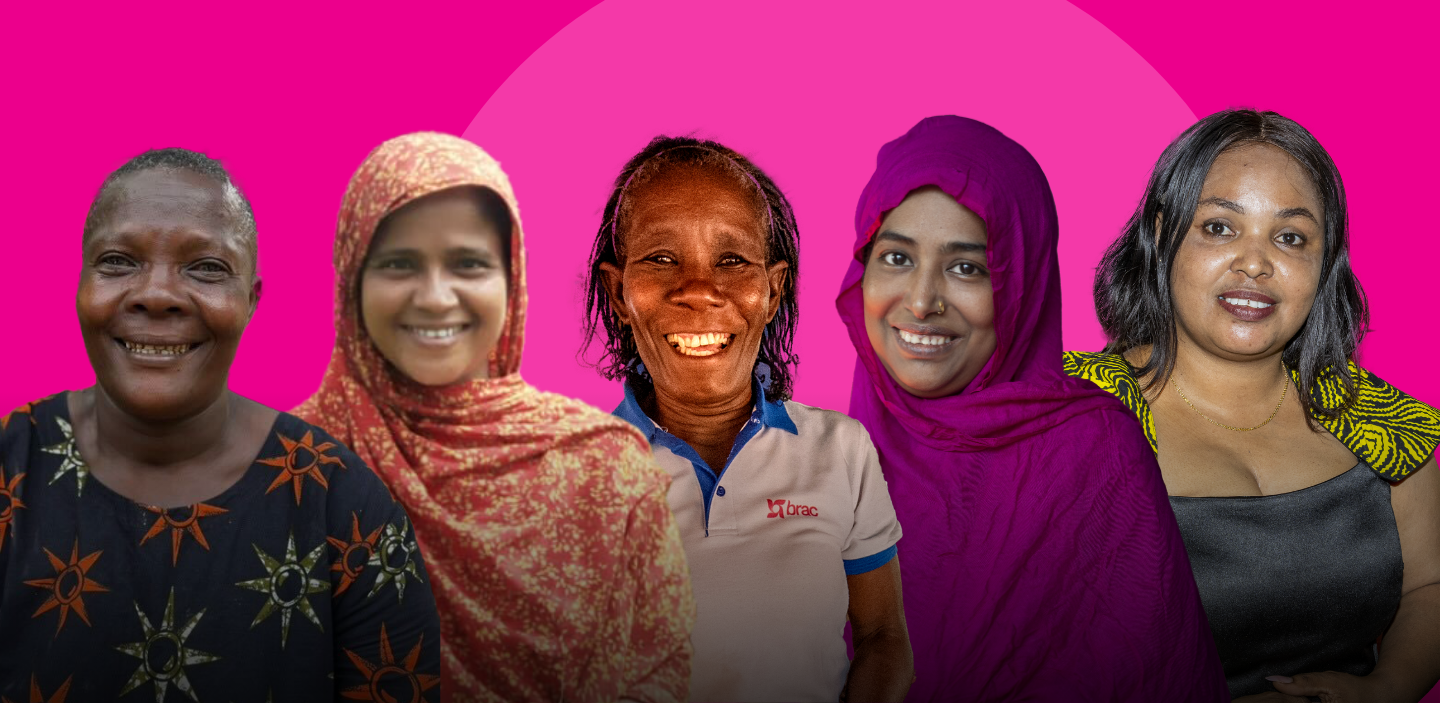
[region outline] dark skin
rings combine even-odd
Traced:
[[[1183,496],[1264,496],[1293,492],[1333,478],[1356,466],[1356,456],[1331,433],[1308,426],[1304,407],[1280,362],[1286,343],[1298,333],[1310,311],[1317,291],[1324,241],[1322,203],[1303,168],[1279,148],[1267,145],[1235,148],[1218,157],[1205,181],[1196,214],[1175,261],[1172,288],[1177,310],[1177,352],[1173,381],[1148,392],[1159,448],[1158,460],[1168,493]],[[1399,608],[1381,644],[1379,661],[1371,674],[1361,677],[1339,672],[1272,672],[1275,691],[1236,699],[1236,703],[1303,703],[1313,696],[1326,703],[1418,701],[1440,675],[1440,533],[1440,473],[1434,457],[1390,490],[1404,567]],[[1251,292],[1263,295],[1268,307],[1225,307]],[[1227,425],[1252,428],[1273,417],[1259,429],[1237,433],[1200,418],[1201,414]],[[1132,365],[1144,364],[1150,349],[1141,347],[1126,354]]]
[[[750,382],[765,327],[779,310],[788,265],[766,260],[766,219],[753,194],[726,174],[689,167],[674,167],[626,194],[631,210],[620,233],[622,266],[601,265],[612,310],[634,333],[639,353],[654,382],[654,395],[641,401],[646,413],[672,434],[686,441],[712,467],[723,467],[755,404]],[[848,701],[901,701],[914,679],[913,659],[904,618],[898,558],[882,567],[847,579],[855,651],[846,686]]]
[[[228,372],[245,327],[261,294],[254,263],[227,215],[222,187],[208,177],[181,170],[155,169],[132,174],[111,186],[109,214],[84,244],[84,265],[76,301],[82,335],[98,382],[92,387],[69,395],[68,404],[79,451],[97,481],[140,504],[168,508],[192,505],[215,497],[238,481],[253,461],[278,413],[233,393],[227,387]]]

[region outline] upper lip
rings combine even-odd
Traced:
[[[1272,305],[1276,303],[1276,300],[1257,291],[1247,290],[1233,290],[1222,293],[1217,297],[1226,298],[1232,298],[1248,300],[1260,302]]]
[[[461,322],[439,323],[412,323],[404,322],[400,323],[401,327],[406,327],[420,329],[446,329],[467,326],[469,322],[459,321]]]
[[[182,338],[154,336],[148,335],[116,335],[115,338],[128,343],[149,346],[188,346],[201,343],[197,341],[190,341]]]
[[[906,324],[892,324],[893,327],[899,330],[908,332],[912,334],[930,336],[959,336],[959,334],[947,328],[930,325]]]

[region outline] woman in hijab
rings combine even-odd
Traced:
[[[228,371],[260,297],[255,221],[249,204],[219,162],[185,149],[157,149],[139,155],[108,176],[86,217],[77,303],[79,326],[97,381],[93,387],[51,395],[0,419],[0,701],[210,700],[316,702],[339,700],[437,702],[440,698],[439,624],[426,570],[405,512],[365,463],[319,428],[240,396],[228,388]]]
[[[1026,150],[996,130],[975,120],[948,116],[927,118],[880,150],[876,169],[856,207],[854,255],[836,304],[858,354],[850,411],[874,440],[906,538],[898,547],[906,567],[903,595],[917,677],[908,700],[1224,701],[1225,685],[1153,455],[1123,406],[1063,373],[1056,211],[1044,173]]]
[[[687,690],[693,605],[682,546],[666,501],[667,477],[654,462],[644,438],[626,423],[574,400],[533,389],[519,375],[526,305],[525,254],[519,215],[507,176],[484,150],[455,136],[419,132],[380,144],[360,165],[345,195],[334,248],[338,279],[336,348],[319,392],[295,411],[349,442],[377,471],[412,516],[420,547],[431,561],[432,585],[441,615],[446,695],[454,700],[559,701],[683,701]]]

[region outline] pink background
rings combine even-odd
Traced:
[[[802,280],[798,401],[844,409],[853,354],[832,308],[855,202],[879,146],[927,114],[954,112],[989,121],[1030,149],[1047,170],[1061,211],[1067,347],[1093,349],[1101,344],[1089,300],[1090,271],[1141,193],[1146,172],[1165,143],[1197,117],[1233,105],[1276,110],[1308,126],[1335,157],[1349,189],[1355,265],[1375,310],[1362,362],[1388,381],[1433,404],[1440,403],[1440,378],[1434,373],[1434,265],[1440,246],[1426,213],[1435,188],[1435,6],[1231,0],[1142,3],[1109,0],[781,5],[753,2],[664,4],[651,0],[554,0],[542,3],[452,3],[399,14],[354,3],[325,10],[299,3],[218,14],[189,3],[79,8],[63,3],[26,3],[9,8],[0,33],[5,167],[0,175],[7,248],[1,258],[0,409],[93,381],[77,331],[73,305],[84,211],[104,175],[144,148],[182,145],[223,159],[256,206],[266,290],[231,377],[235,390],[286,410],[315,390],[333,344],[330,251],[336,211],[349,176],[371,147],[394,135],[423,128],[465,134],[496,154],[513,176],[530,240],[531,305],[525,375],[538,385],[612,407],[619,390],[577,363],[581,266],[612,176],[624,160],[657,131],[718,138],[757,160],[793,198],[801,224]]]

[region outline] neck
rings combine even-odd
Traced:
[[[697,404],[683,401],[656,387],[652,399],[655,421],[671,434],[685,441],[693,447],[710,463],[717,451],[727,453],[752,413],[754,401],[751,385],[747,383],[743,392],[728,395],[709,403]],[[721,466],[711,466],[717,473]]]
[[[187,463],[205,454],[223,451],[227,431],[236,415],[236,402],[239,398],[227,390],[204,410],[190,417],[172,421],[147,421],[126,413],[97,385],[94,390],[89,408],[82,407],[82,412],[87,410],[92,414],[96,446],[103,455],[115,457],[128,464],[160,468]]]
[[[1222,358],[1206,351],[1182,337],[1177,345],[1175,366],[1172,378],[1179,383],[1188,397],[1204,399],[1209,405],[1222,408],[1261,405],[1273,406],[1288,381],[1288,375],[1281,362],[1282,351],[1240,360]]]

